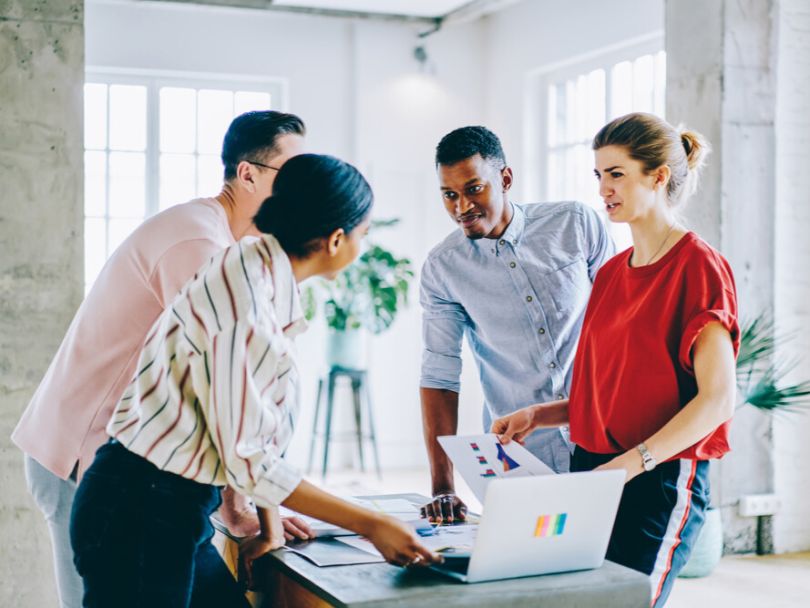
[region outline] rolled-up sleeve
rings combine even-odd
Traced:
[[[462,305],[452,300],[443,288],[440,269],[436,265],[435,261],[429,257],[422,268],[420,290],[420,301],[423,313],[422,320],[423,346],[420,386],[424,388],[444,389],[459,392],[462,365],[461,358],[461,349],[464,332],[470,320]]]
[[[266,334],[243,322],[239,322],[215,336],[212,342],[210,369],[211,377],[211,395],[204,406],[206,420],[229,483],[239,492],[252,497],[258,506],[267,507],[281,504],[300,483],[302,476],[300,472],[284,460],[278,447],[280,433],[286,434],[292,430],[288,428],[289,410],[285,400],[294,397],[288,389],[289,376],[293,371],[289,358],[284,356],[287,342],[281,337],[271,333]]]
[[[592,283],[598,271],[616,252],[614,243],[603,221],[597,212],[588,205],[582,204],[583,212],[582,217],[584,242],[584,249],[587,253],[588,272]]]

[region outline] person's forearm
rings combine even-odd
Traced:
[[[306,481],[301,481],[297,487],[282,504],[289,509],[352,531],[365,536],[369,535],[371,528],[376,522],[377,515],[364,508],[352,504],[322,490]]]
[[[432,491],[434,495],[445,492],[450,492],[454,491],[453,467],[451,462],[436,438],[445,435],[455,435],[458,427],[458,393],[448,390],[428,388],[422,387],[420,391],[424,439],[429,459],[432,484]]]
[[[648,449],[657,462],[664,462],[703,439],[719,426],[731,418],[734,407],[734,394],[706,395],[699,394],[683,408],[665,425],[645,442]]]
[[[266,539],[271,539],[273,531],[272,528],[272,510],[261,507],[256,508],[260,526],[260,536]]]
[[[532,406],[535,428],[550,428],[564,426],[569,423],[569,399],[565,399],[556,401],[539,404]]]

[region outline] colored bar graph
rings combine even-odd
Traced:
[[[489,478],[490,477],[496,477],[497,475],[492,469],[487,469],[483,474],[482,472],[481,477]]]

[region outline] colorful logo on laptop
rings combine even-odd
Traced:
[[[561,514],[551,515],[542,515],[538,517],[534,533],[534,537],[546,537],[559,535],[563,534],[567,518],[566,512]]]
[[[497,456],[498,460],[502,463],[504,472],[507,472],[516,469],[520,466],[517,462],[507,455],[502,445],[499,442],[496,447],[497,447]]]

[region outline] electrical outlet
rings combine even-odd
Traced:
[[[739,512],[740,516],[747,517],[773,515],[780,509],[781,502],[778,496],[774,494],[758,494],[742,496],[739,501]]]

